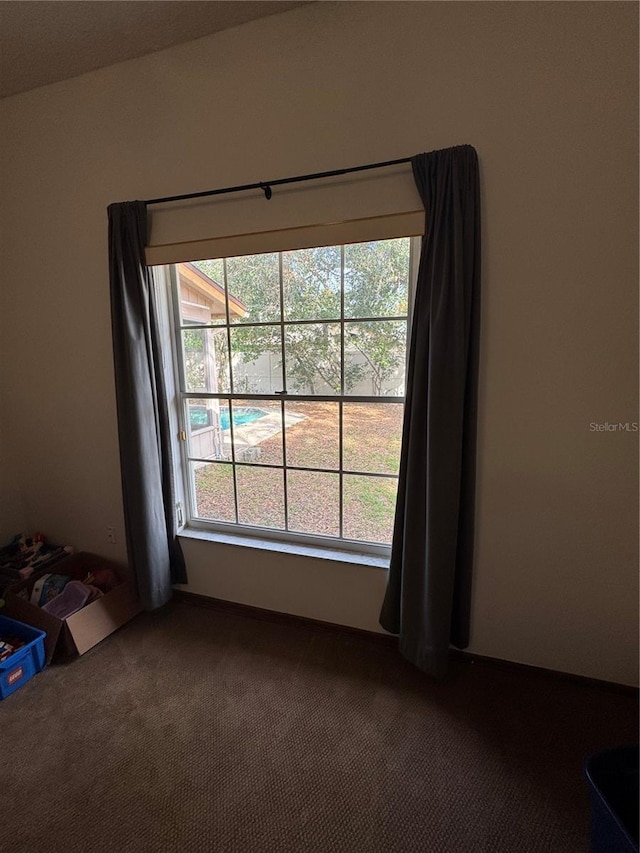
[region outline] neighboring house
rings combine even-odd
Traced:
[[[190,324],[207,324],[221,320],[226,320],[225,297],[224,287],[203,273],[193,263],[179,263],[177,267],[179,278],[181,315],[183,322]],[[247,307],[230,293],[229,300],[230,319],[243,317],[247,315]]]
[[[191,263],[179,263],[177,267],[181,324],[199,326],[226,321],[225,288]],[[191,435],[191,453],[201,459],[219,458],[223,455],[223,440],[219,402],[212,399],[202,399],[189,402],[189,424]],[[195,373],[201,377],[202,387],[213,393],[223,390],[218,386],[219,368],[214,341],[216,331],[202,330],[195,334],[195,347],[191,352],[191,363]],[[243,303],[229,294],[229,316],[231,320],[245,317],[248,311]]]

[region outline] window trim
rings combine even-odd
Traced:
[[[261,535],[253,537],[235,530],[230,534],[207,526],[203,528],[193,525],[180,529],[178,536],[187,539],[203,541],[236,547],[242,547],[254,552],[267,551],[290,554],[307,558],[319,559],[365,566],[386,571],[389,566],[390,553],[378,554],[370,553],[363,550],[347,550],[341,547],[330,548],[323,545],[309,544],[300,541],[288,542],[281,539],[270,540]]]
[[[211,459],[200,459],[189,455],[187,407],[188,399],[249,400],[281,401],[283,416],[285,402],[332,402],[339,406],[339,446],[340,460],[338,469],[305,468],[286,464],[284,457],[282,465],[266,464],[258,466],[283,471],[286,516],[286,470],[326,472],[340,476],[340,491],[342,495],[342,478],[343,474],[398,479],[397,474],[345,470],[342,465],[343,442],[342,437],[343,421],[341,409],[343,403],[382,403],[396,405],[405,403],[406,396],[387,397],[343,394],[329,395],[280,394],[217,393],[181,390],[186,387],[181,334],[183,325],[180,318],[179,289],[175,263],[160,266],[168,293],[170,309],[171,345],[174,375],[178,381],[173,383],[174,407],[179,427],[178,447],[179,471],[174,472],[182,485],[180,492],[184,496],[186,513],[182,519],[182,506],[178,502],[179,532],[193,531],[196,538],[220,538],[226,541],[237,539],[238,543],[271,549],[280,542],[288,552],[296,547],[316,553],[326,552],[329,558],[332,553],[385,561],[390,557],[391,545],[253,525],[200,518],[194,513],[197,505],[194,478],[190,475],[191,461],[212,463]],[[279,321],[258,321],[254,323],[231,323],[227,304],[226,322],[217,324],[188,324],[189,329],[226,329],[229,336],[232,328],[280,326],[284,349],[284,327],[288,325],[335,324],[341,327],[349,323],[405,320],[407,327],[405,372],[408,364],[411,324],[415,298],[415,288],[422,235],[408,234],[394,236],[376,237],[376,241],[406,237],[410,240],[407,314],[387,317],[344,318],[344,281],[340,281],[341,317],[321,320],[285,320],[281,310]],[[227,464],[233,464],[234,494],[237,515],[236,467],[251,464],[235,461],[234,453]],[[344,334],[341,334],[341,373],[344,373]],[[344,274],[344,247],[349,242],[338,244],[341,248],[341,278]],[[231,443],[233,448],[233,424],[229,424]],[[342,498],[340,504],[340,527],[342,531]],[[281,267],[283,250],[277,250]],[[228,291],[225,261],[225,293]],[[283,282],[280,274],[281,303]]]

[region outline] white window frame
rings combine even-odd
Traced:
[[[182,345],[178,284],[175,264],[153,268],[164,286],[166,320],[164,332],[169,332],[172,370],[165,361],[165,372],[172,374],[167,383],[172,427],[176,426],[173,443],[178,527],[184,529],[250,541],[289,545],[298,545],[307,548],[388,558],[391,550],[390,545],[244,524],[198,518],[195,512],[196,502],[194,478],[190,475],[189,428],[187,409],[189,399],[210,397],[222,400],[281,401],[283,408],[286,402],[331,402],[339,405],[339,425],[340,461],[338,469],[305,468],[287,465],[284,453],[281,465],[263,466],[281,470],[285,478],[287,469],[324,472],[337,475],[342,479],[343,474],[357,474],[397,480],[397,475],[361,471],[351,472],[342,468],[342,419],[340,409],[341,403],[385,403],[404,406],[405,397],[384,397],[350,395],[252,394],[233,392],[227,394],[186,391]],[[415,296],[415,286],[419,261],[421,236],[406,235],[410,240],[406,351],[408,361],[411,323]],[[291,323],[281,316],[279,322],[228,324],[213,327],[227,329],[237,326],[283,325]],[[345,320],[343,309],[339,320],[296,321],[302,324],[339,323],[343,343]],[[353,322],[399,319],[395,317],[373,317],[369,318],[354,318]],[[235,490],[235,465],[244,465],[233,457],[226,464],[233,464]],[[287,517],[286,486],[284,492],[285,525]],[[193,324],[193,328],[213,328],[208,324]],[[231,447],[234,447],[232,422],[230,428]],[[376,237],[376,241],[387,239],[398,239],[395,235],[389,238]],[[340,525],[342,529],[342,502],[341,498]],[[345,295],[341,286],[341,301]]]

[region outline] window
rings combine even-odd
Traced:
[[[176,333],[177,375],[188,524],[198,526],[375,552],[388,549],[393,528],[402,424],[413,238],[402,238],[179,263],[170,268]]]

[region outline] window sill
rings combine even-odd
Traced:
[[[389,566],[389,557],[323,547],[311,546],[288,542],[282,542],[240,535],[225,534],[193,528],[184,528],[178,534],[178,538],[193,539],[247,548],[251,549],[293,554],[299,556],[367,566],[386,570]]]

